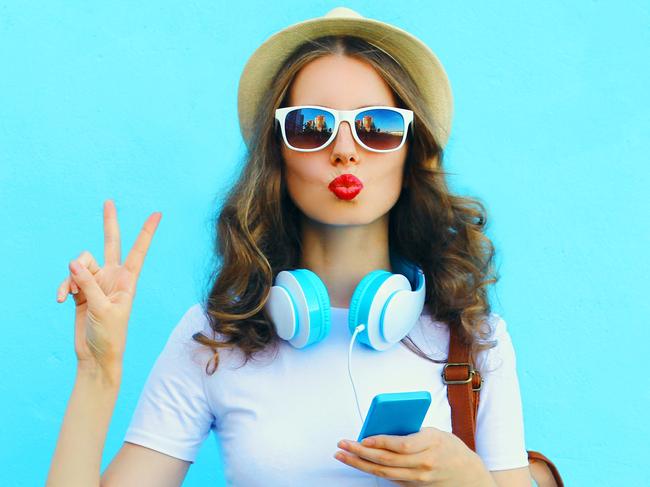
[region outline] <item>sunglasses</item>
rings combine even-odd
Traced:
[[[337,110],[320,106],[295,106],[276,109],[275,118],[280,125],[283,138],[287,147],[295,151],[306,152],[318,151],[329,145],[335,138],[342,121],[347,121],[352,129],[353,136],[357,143],[369,151],[384,153],[398,150],[404,145],[408,132],[409,125],[413,123],[413,111],[406,109],[384,106],[375,106],[365,107],[353,110]]]

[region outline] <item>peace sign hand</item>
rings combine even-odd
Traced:
[[[104,202],[105,267],[100,267],[93,256],[87,251],[82,252],[79,257],[69,263],[70,274],[61,284],[58,289],[57,302],[64,302],[68,293],[72,293],[76,305],[75,324],[75,351],[77,356],[79,369],[98,370],[106,374],[106,378],[112,381],[119,381],[126,340],[127,327],[136,290],[137,281],[150,244],[162,216],[160,212],[153,213],[147,218],[135,243],[124,263],[120,264],[120,234],[116,211],[113,201],[109,200]]]

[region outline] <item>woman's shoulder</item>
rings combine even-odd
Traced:
[[[486,337],[478,340],[490,347],[479,353],[477,357],[478,368],[483,374],[508,372],[514,370],[516,366],[516,361],[514,349],[511,336],[505,319],[497,313],[491,312],[486,321],[488,326],[486,332]]]
[[[493,340],[508,334],[506,321],[497,312],[490,312],[484,321],[484,329],[486,332],[485,340]],[[425,306],[419,320],[420,327],[446,337],[447,341],[449,340],[449,327],[447,323],[436,318],[431,312],[428,306]]]
[[[190,306],[182,315],[172,330],[170,336],[170,340],[185,341],[197,333],[208,333],[211,329],[208,315],[202,303],[198,302]]]
[[[485,338],[482,340],[489,341],[497,341],[505,335],[508,334],[507,325],[505,319],[499,314],[495,312],[490,312],[487,316],[485,322],[486,326],[483,330],[485,331]]]
[[[491,369],[497,367],[505,358],[509,358],[513,355],[511,339],[505,319],[499,314],[491,311],[486,317],[482,326],[484,337],[478,340],[490,346],[478,354],[479,369],[483,370],[487,366]],[[445,321],[437,320],[426,305],[417,325],[410,335],[422,349],[426,349],[427,353],[436,358],[447,358],[450,337],[449,326]]]
[[[212,358],[214,354],[213,350],[208,346],[198,341],[196,337],[200,334],[209,339],[219,342],[224,342],[224,337],[212,329],[210,322],[209,315],[203,303],[198,302],[191,305],[183,314],[177,322],[170,334],[167,346],[177,350],[185,357],[191,357],[195,364],[205,366],[206,361]],[[234,351],[229,347],[219,347],[219,353],[220,363],[230,355]]]

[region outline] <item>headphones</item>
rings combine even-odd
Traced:
[[[348,315],[349,331],[354,334],[359,325],[366,325],[358,335],[360,342],[377,351],[386,350],[404,338],[416,323],[423,309],[425,298],[425,276],[420,268],[396,254],[390,253],[390,261],[395,273],[384,270],[374,270],[367,274],[356,287],[351,299]],[[306,268],[278,272],[264,309],[281,338],[288,341],[293,347],[301,349],[325,339],[330,330],[330,301],[326,287],[315,273]]]

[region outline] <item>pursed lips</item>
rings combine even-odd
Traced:
[[[328,188],[331,191],[340,199],[346,200],[350,200],[357,196],[363,188],[363,183],[354,175],[347,173],[338,176],[329,183]]]

